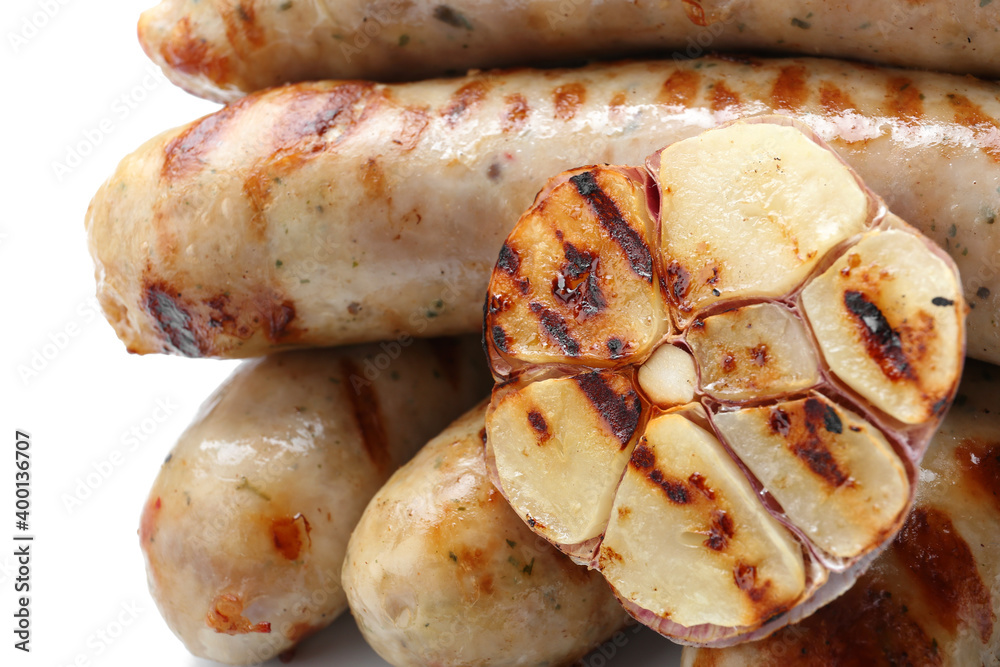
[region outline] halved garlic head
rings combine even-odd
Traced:
[[[487,457],[495,484],[530,527],[578,560],[602,571],[631,615],[660,632],[684,643],[718,646],[759,637],[803,617],[845,590],[898,530],[913,499],[916,465],[955,392],[964,348],[963,303],[955,268],[942,252],[891,213],[830,150],[806,132],[784,119],[736,123],[669,146],[650,160],[650,174],[623,167],[588,167],[554,178],[511,233],[491,280],[486,315],[487,346],[498,385],[487,420]]]

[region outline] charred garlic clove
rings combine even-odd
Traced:
[[[530,363],[577,362],[599,366],[645,356],[668,328],[650,247],[654,224],[646,209],[646,188],[638,172],[613,167],[595,167],[553,179],[505,242],[492,276],[490,297],[487,306],[490,326],[487,332],[494,351],[503,359]]]
[[[707,394],[721,401],[754,401],[789,394],[809,388],[819,381],[819,361],[805,327],[786,307],[773,303],[764,303],[735,309],[695,321],[688,330],[686,340],[693,350],[701,369],[701,388]]]
[[[602,572],[631,615],[682,643],[722,645],[760,637],[801,618],[844,591],[899,529],[913,497],[916,467],[956,388],[964,345],[963,308],[956,271],[944,254],[891,213],[830,150],[799,127],[779,120],[739,122],[672,145],[649,159],[649,174],[616,166],[578,169],[552,180],[508,238],[490,285],[485,329],[494,375],[504,382],[495,390],[487,424],[487,457],[494,482],[528,525],[569,554]]]
[[[903,422],[914,425],[933,418],[948,406],[959,370],[963,305],[958,278],[951,264],[936,253],[917,235],[900,229],[870,233],[802,291],[803,307],[831,371],[869,402]]]
[[[539,534],[561,545],[578,544],[599,536],[603,532],[616,488],[632,449],[641,414],[641,402],[628,376],[601,370],[572,377],[543,380],[504,392],[494,399],[487,417],[487,429],[496,435],[496,445],[492,449],[495,470],[514,509]]]
[[[747,626],[794,606],[805,590],[806,578],[802,549],[789,532],[767,513],[761,511],[753,488],[715,436],[677,412],[652,419],[632,455],[617,493],[598,558],[599,568],[621,597],[634,604],[687,627],[700,625]]]
[[[714,424],[739,458],[780,504],[785,514],[820,549],[837,558],[850,558],[873,549],[886,540],[888,531],[899,528],[899,521],[910,494],[906,470],[881,432],[856,414],[839,407],[821,395],[813,395],[803,399],[780,402],[769,406],[722,412],[714,416]]]

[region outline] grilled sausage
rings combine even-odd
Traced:
[[[1000,609],[1000,483],[1000,419],[996,397],[1000,369],[969,361],[957,401],[935,437],[922,465],[916,504],[895,541],[848,593],[801,623],[784,628],[764,640],[725,649],[685,649],[682,660],[684,667],[732,667],[748,665],[932,665],[944,667],[995,665],[1000,657],[1000,631],[995,627]]]
[[[361,1],[247,0],[165,0],[143,14],[139,24],[139,38],[147,54],[179,85],[193,93],[220,101],[231,101],[248,92],[288,82],[333,78],[408,80],[464,71],[470,67],[507,67],[590,57],[606,58],[651,53],[691,58],[712,50],[748,49],[856,58],[879,63],[1000,77],[1000,8],[995,3],[956,0],[824,2],[820,0],[694,0],[590,2],[586,0],[547,0],[531,2],[464,0],[404,2],[400,0]]]
[[[124,160],[93,200],[86,220],[103,309],[130,351],[241,358],[295,345],[328,345],[415,335],[426,336],[479,329],[486,284],[504,238],[549,175],[587,163],[638,164],[652,150],[734,118],[770,112],[786,113],[808,124],[849,163],[892,210],[944,247],[957,262],[970,308],[968,354],[1000,363],[1000,188],[1000,86],[948,75],[882,69],[828,60],[730,60],[712,57],[688,62],[639,62],[564,70],[492,72],[462,78],[392,86],[358,82],[298,84],[253,95],[200,120],[156,137]]]
[[[513,667],[517,665],[567,665],[623,626],[627,617],[600,576],[574,563],[531,533],[490,482],[483,457],[485,404],[466,414],[424,447],[411,462],[399,470],[373,498],[352,535],[345,558],[342,581],[351,609],[366,640],[386,660],[397,667]]]
[[[399,464],[488,390],[488,378],[478,342],[469,337],[415,342],[404,348],[377,345],[276,355],[244,365],[204,404],[201,412],[163,464],[144,509],[139,532],[152,594],[168,625],[193,654],[231,664],[263,662],[328,624],[348,606],[339,578],[349,535],[371,497]]]

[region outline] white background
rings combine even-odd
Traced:
[[[82,222],[89,200],[120,159],[155,134],[215,110],[217,105],[186,95],[165,81],[143,55],[135,36],[137,15],[154,0],[5,0],[0,11],[0,88],[3,92],[0,191],[8,213],[0,216],[1,340],[0,374],[0,664],[42,666],[211,665],[191,657],[165,626],[148,594],[136,531],[140,509],[159,465],[200,404],[237,363],[128,355],[99,311]],[[15,429],[31,433],[32,502],[29,534],[33,534],[31,575],[32,653],[14,651],[15,561],[13,555]],[[293,666],[336,665],[367,667],[384,664],[365,644],[347,615],[301,647]],[[651,632],[627,632],[628,644],[608,661],[594,653],[586,665],[675,665],[680,651]]]

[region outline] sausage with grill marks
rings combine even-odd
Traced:
[[[896,212],[946,249],[959,266],[969,307],[968,354],[1000,363],[1000,144],[1000,86],[974,79],[804,58],[772,60],[711,57],[687,62],[632,62],[572,69],[496,71],[461,78],[395,85],[353,82],[300,83],[250,96],[196,122],[159,135],[124,160],[93,200],[87,218],[90,246],[97,265],[98,292],[104,311],[131,352],[243,358],[293,346],[315,346],[479,330],[486,282],[507,234],[550,174],[587,163],[637,164],[650,151],[735,118],[777,111],[803,121],[825,139]]]
[[[394,471],[452,419],[486,393],[490,380],[475,336],[278,354],[242,365],[208,401],[162,465],[144,508],[139,531],[151,592],[167,624],[193,654],[229,664],[255,664],[271,658],[329,624],[347,607],[340,574],[349,536],[369,500]]]
[[[177,84],[196,94],[220,101],[231,101],[248,92],[288,82],[334,78],[369,78],[382,81],[411,80],[464,71],[470,67],[504,67],[592,57],[604,58],[653,53],[677,57],[699,56],[709,50],[751,49],[855,58],[871,62],[1000,77],[1000,7],[995,3],[970,0],[851,0],[836,3],[819,0],[644,0],[589,2],[585,0],[537,0],[530,2],[359,0],[165,0],[143,14],[137,31],[145,51]]]

